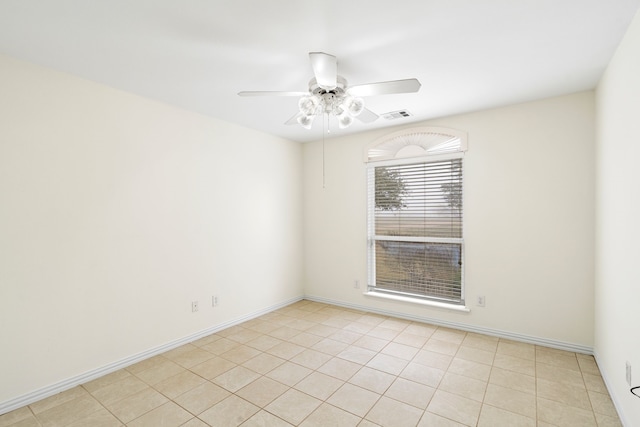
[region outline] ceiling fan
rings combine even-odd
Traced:
[[[315,78],[310,79],[308,92],[268,91],[243,91],[238,93],[239,96],[291,96],[300,97],[298,104],[299,112],[284,123],[289,125],[298,123],[305,128],[310,129],[316,116],[320,114],[331,114],[336,117],[340,128],[346,128],[357,118],[366,124],[374,121],[380,116],[365,107],[362,97],[380,95],[417,92],[421,86],[420,82],[415,78],[358,85],[349,87],[346,79],[337,74],[337,57],[321,52],[310,52],[309,56]]]

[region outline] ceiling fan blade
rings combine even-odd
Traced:
[[[311,64],[317,83],[319,87],[328,91],[337,88],[337,57],[321,52],[310,52],[309,55]]]
[[[242,97],[253,96],[294,96],[298,97],[306,95],[309,95],[309,92],[305,92],[283,91],[242,91],[237,94]]]
[[[420,89],[421,85],[417,79],[413,78],[414,79],[407,79],[375,83],[353,86],[348,89],[349,94],[353,96],[360,96],[358,97],[369,96],[391,94],[416,92]]]
[[[298,118],[304,115],[300,112],[296,114],[284,123],[286,124],[284,125],[293,125],[298,124]]]
[[[370,110],[366,108],[365,107],[362,111],[356,118],[364,123],[370,123],[376,121],[379,117],[377,114]]]

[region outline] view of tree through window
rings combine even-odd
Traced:
[[[421,297],[462,304],[462,158],[379,167],[374,167],[374,192],[375,198],[374,221],[375,281],[375,290]]]

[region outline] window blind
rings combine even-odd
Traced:
[[[370,166],[369,171],[369,247],[370,286],[377,291],[430,299],[463,305],[462,279],[463,269],[463,213],[462,198],[463,180],[462,159],[459,154],[450,158],[404,164],[395,164],[383,166]]]

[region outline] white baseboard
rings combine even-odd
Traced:
[[[299,296],[239,317],[165,344],[128,357],[112,363],[64,380],[48,386],[0,403],[0,415],[1,415],[72,388],[144,360],[180,346],[260,316],[304,299]]]
[[[593,355],[593,348],[587,346],[521,334],[500,330],[475,326],[461,323],[445,321],[440,319],[420,316],[409,315],[405,313],[386,310],[376,308],[362,305],[347,303],[342,301],[309,295],[305,295],[304,299],[339,306],[356,310],[368,312],[436,325],[441,326],[503,338],[568,351],[586,354]]]
[[[621,404],[620,403],[619,397],[615,392],[614,394],[615,389],[613,388],[608,376],[607,372],[602,369],[602,365],[598,361],[599,357],[597,351],[594,351],[594,357],[598,366],[601,376],[605,384],[605,386],[613,403],[622,425],[626,427],[628,426],[631,427],[632,425],[626,418]]]

